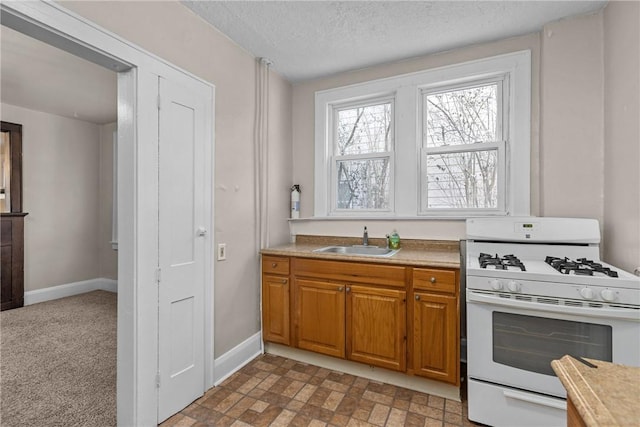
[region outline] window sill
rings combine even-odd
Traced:
[[[423,221],[436,220],[440,221],[444,220],[453,221],[465,221],[468,217],[452,216],[328,216],[326,217],[310,217],[293,219],[289,218],[288,221],[293,223],[300,222],[312,222],[335,221]]]

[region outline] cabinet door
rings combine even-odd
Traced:
[[[439,295],[417,292],[414,296],[414,348],[413,361],[415,373],[422,376],[459,385],[457,361],[457,351],[458,347],[457,338],[457,305],[455,296]]]
[[[347,359],[399,371],[406,371],[406,291],[359,286],[347,286]]]
[[[288,277],[264,275],[262,282],[262,309],[263,331],[263,340],[288,345],[290,344],[290,337],[289,296],[289,281]]]
[[[344,285],[318,280],[295,279],[296,293],[297,347],[308,350],[341,358],[345,358],[345,298]]]

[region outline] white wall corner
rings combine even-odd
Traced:
[[[262,341],[261,336],[261,332],[256,333],[221,356],[214,360],[214,385],[217,386],[256,357],[263,353]]]
[[[98,290],[102,290],[117,293],[117,281],[112,279],[102,278],[97,278],[88,280],[76,282],[30,291],[24,293],[24,306],[66,297]]]

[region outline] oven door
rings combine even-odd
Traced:
[[[566,397],[564,389],[551,368],[550,362],[567,354],[635,366],[640,366],[640,351],[636,340],[640,333],[640,310],[628,308],[600,308],[564,306],[522,300],[527,296],[520,296],[518,301],[511,295],[502,297],[497,293],[467,289],[468,378],[537,392],[560,397]]]

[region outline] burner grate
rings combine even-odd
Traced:
[[[485,269],[490,266],[497,270],[507,270],[511,267],[515,267],[520,269],[522,271],[526,271],[524,264],[515,256],[513,254],[505,255],[501,257],[497,254],[494,256],[490,254],[480,253],[479,258],[480,268]]]
[[[618,273],[610,268],[605,267],[601,264],[585,258],[580,258],[574,261],[566,257],[562,258],[557,257],[547,256],[544,261],[562,274],[570,274],[572,271],[574,275],[592,276],[596,273],[600,273],[614,278],[618,277]]]

